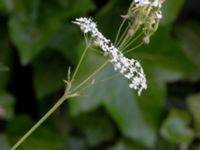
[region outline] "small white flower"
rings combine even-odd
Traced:
[[[121,52],[107,39],[103,36],[101,32],[98,31],[96,23],[93,22],[92,19],[84,18],[79,18],[72,22],[76,24],[77,24],[84,33],[89,33],[94,40],[96,44],[99,44],[99,46],[109,58],[109,60],[113,65],[115,70],[119,71],[122,74],[128,79],[130,80],[130,82],[129,87],[134,89],[138,91],[138,95],[140,95],[143,89],[147,89],[147,87],[145,75],[143,69],[138,61],[133,59],[129,59],[124,56],[122,52]],[[144,1],[138,0],[135,1],[139,2],[143,2],[145,4],[150,2],[147,0],[142,0]]]

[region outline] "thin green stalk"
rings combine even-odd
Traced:
[[[126,48],[127,48],[137,40],[143,33],[140,33],[140,34],[131,40],[121,51],[124,52],[122,51],[126,50]]]
[[[108,63],[108,61],[107,61],[103,64],[94,72],[88,77],[78,85],[72,90],[72,93],[75,92],[87,82],[92,78],[105,67]]]
[[[141,42],[141,43],[134,47],[124,52],[124,54],[126,54],[138,48],[144,44],[144,42]]]
[[[128,25],[125,30],[119,40],[116,44],[116,47],[118,47],[124,38],[127,33],[128,35],[128,31],[129,27]]]
[[[98,50],[99,49],[96,49],[92,47],[90,47],[91,50],[99,54],[103,55],[103,52]]]
[[[84,90],[91,87],[92,86],[102,83],[106,81],[112,80],[112,79],[120,74],[119,72],[117,73],[116,73],[110,76],[99,81],[94,83],[95,84],[90,84],[82,88],[81,89],[80,91]]]
[[[79,61],[77,66],[71,79],[71,82],[73,82],[78,71],[78,69],[79,69],[82,62],[86,53],[89,48],[90,45],[88,45],[85,49]]]
[[[119,28],[117,32],[117,34],[115,40],[114,45],[116,45],[120,34],[121,30],[123,26],[126,21],[126,19],[123,19],[122,23],[121,23]]]
[[[12,146],[10,150],[14,150],[20,146],[18,145],[20,145],[35,131],[48,117],[66,100],[67,99],[73,97],[78,96],[75,92],[75,94],[68,95],[67,92],[58,100],[58,101],[43,117],[27,132],[13,147]]]
[[[127,34],[124,39],[120,44],[119,49],[123,48],[123,47],[127,42],[128,40],[129,42],[130,38],[129,40],[130,36],[131,35]]]

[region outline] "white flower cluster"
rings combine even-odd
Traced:
[[[136,7],[151,6],[152,6],[159,9],[162,7],[162,4],[164,0],[135,0],[136,6]],[[159,10],[157,10],[156,13],[157,19],[161,19],[162,17],[162,12]]]
[[[87,18],[79,18],[72,22],[80,26],[81,30],[85,33],[89,33],[94,40],[104,52],[108,57],[109,55],[109,60],[113,65],[115,70],[117,70],[122,74],[128,79],[130,80],[130,82],[129,87],[134,89],[138,91],[138,95],[140,95],[143,89],[147,89],[146,78],[143,69],[138,61],[133,59],[129,59],[124,56],[122,52],[121,52],[107,39],[103,36],[101,32],[98,31],[96,23],[91,20],[93,19]]]

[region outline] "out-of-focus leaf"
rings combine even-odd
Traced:
[[[0,146],[1,150],[9,150],[10,148],[10,146],[7,139],[5,135],[0,135]]]
[[[192,72],[195,68],[194,64],[193,63],[188,57],[181,47],[178,44],[170,35],[171,31],[169,27],[166,27],[160,26],[159,30],[153,36],[149,45],[141,47],[135,50],[131,53],[130,53],[129,57],[131,56],[141,61],[141,63],[144,67],[147,73],[152,75],[156,75],[155,79],[160,79],[164,81],[173,81],[178,79],[183,76]],[[158,74],[164,72],[162,71],[169,72],[167,76],[166,77],[163,73],[162,76],[158,76]],[[170,71],[171,72],[173,76],[170,76]]]
[[[200,132],[200,94],[194,94],[196,95],[191,95],[187,98],[187,102],[189,109],[192,114],[192,115],[194,118],[194,124],[196,129],[199,134]]]
[[[157,150],[177,150],[177,149],[176,145],[171,143],[168,141],[164,139],[158,135],[157,141],[156,145],[154,149]]]
[[[52,51],[48,50],[50,51],[46,51],[40,55],[34,60],[33,65],[34,77],[33,75],[34,86],[36,93],[38,99],[40,100],[49,94],[56,91],[63,87],[65,85],[63,81],[64,80],[67,78],[67,64],[63,56],[62,57],[59,53]]]
[[[11,94],[4,92],[0,92],[0,118],[7,119],[11,119],[13,116],[13,112],[14,98]]]
[[[93,3],[89,0],[84,0],[67,1],[67,3],[63,4],[65,6],[58,6],[61,4],[56,4],[56,2],[48,1],[34,1],[20,0],[15,2],[15,7],[9,23],[10,30],[10,34],[14,44],[16,45],[20,54],[21,62],[25,64],[29,63],[34,57],[44,49],[50,39],[53,35],[62,25],[64,20],[68,19],[72,15],[78,14],[85,13],[93,8]],[[79,5],[83,3],[83,6]],[[42,11],[38,10],[42,8]],[[78,8],[77,5],[75,5],[78,4]]]
[[[199,79],[200,71],[200,52],[200,27],[199,29],[200,23],[198,22],[191,21],[189,22],[182,23],[178,25],[176,25],[175,32],[178,39],[178,41],[190,58],[197,66],[197,69],[195,73],[194,71],[193,78],[198,79]]]
[[[68,150],[88,150],[88,148],[87,147],[84,139],[79,137],[70,136],[67,140],[66,143],[67,141],[67,146]]]
[[[141,113],[141,110],[139,109],[132,91],[128,86],[128,82],[122,77],[117,77],[119,78],[115,78],[105,87],[101,87],[103,88],[107,88],[107,92],[104,99],[103,104],[106,109],[116,123],[119,129],[125,137],[127,137],[136,141],[139,143],[148,147],[154,147],[155,137],[156,139],[154,129],[149,126],[147,122],[146,123]]]
[[[142,144],[149,147],[153,147],[155,140],[155,136],[153,127],[150,127],[148,123],[144,119],[142,113],[138,107],[133,94],[133,91],[129,89],[128,85],[128,81],[122,76],[113,78],[111,81],[101,82],[101,80],[109,77],[114,74],[114,70],[112,66],[103,70],[99,75],[94,78],[97,84],[91,86],[93,87],[87,89],[81,92],[85,94],[83,96],[70,101],[70,110],[73,115],[77,115],[81,113],[90,111],[94,109],[103,104],[103,105],[116,123],[123,135],[137,141]],[[95,65],[98,59],[95,56],[95,60],[91,58],[88,58],[88,66],[82,66],[85,70],[81,75],[85,76],[86,70],[91,64]]]
[[[165,24],[166,25],[170,25],[175,21],[178,16],[181,9],[185,1],[183,0],[175,0],[177,1],[171,0],[165,0],[165,3],[164,1],[162,9],[163,15],[163,19],[162,17],[161,23]]]
[[[40,127],[25,141],[20,145],[19,149],[24,150],[36,150],[34,149],[41,150],[49,150],[64,149],[64,143],[59,137],[56,132],[53,132],[53,131],[49,129],[44,127]],[[8,133],[10,138],[13,142],[13,144],[27,132],[33,125],[33,123],[31,119],[26,116],[22,116],[22,115],[14,118],[14,120],[12,120],[8,127]],[[51,142],[52,141],[54,142]]]
[[[4,71],[8,71],[10,69],[8,67],[1,63],[0,64],[0,72]]]
[[[189,122],[190,124],[190,119],[188,114],[185,112],[177,110],[172,110],[171,112],[164,122],[161,128],[161,135],[166,139],[173,143],[180,144],[186,144],[190,143],[193,139],[194,138],[194,134],[193,130],[188,127]]]
[[[114,136],[114,129],[110,121],[104,116],[103,116],[101,112],[92,112],[88,114],[84,114],[79,116],[75,118],[75,126],[76,126],[85,134],[86,138],[87,141],[89,145],[93,147],[99,145],[104,142],[108,142],[110,139],[111,141]]]
[[[3,23],[0,23],[0,28],[3,30],[0,30],[0,35],[3,35],[1,36],[0,37],[0,91],[2,90],[4,91],[9,81],[11,72],[10,73],[11,67],[10,67],[11,65],[12,57],[11,57],[12,55],[9,43],[8,35],[6,35],[4,30],[3,29],[5,28],[5,24]],[[5,22],[4,21],[1,17],[2,21],[3,22]]]
[[[80,48],[79,45],[81,39],[82,41],[83,36],[79,29],[73,24],[70,21],[70,24],[65,25],[57,32],[56,33],[50,40],[48,44],[48,47],[52,49],[56,50],[62,53],[66,58],[68,60],[73,64],[75,64],[77,60],[76,56],[78,52],[78,48]]]
[[[59,150],[64,149],[64,141],[61,140],[63,139],[60,139],[56,132],[51,131],[50,129],[46,128],[42,127],[44,128],[39,128],[34,134],[21,145],[21,149],[26,150],[36,150],[34,149],[41,150]]]
[[[148,149],[143,147],[139,145],[138,145],[135,143],[129,140],[125,139],[119,141],[115,144],[117,145],[112,146],[111,149],[112,150],[146,150]]]
[[[165,86],[163,82],[161,81],[156,81],[152,76],[148,76],[148,86],[147,90],[143,91],[142,95],[138,97],[137,98],[137,102],[141,110],[142,114],[146,121],[148,125],[152,126],[153,128],[158,129],[160,125],[162,116],[163,116],[164,101],[166,92],[165,91]]]

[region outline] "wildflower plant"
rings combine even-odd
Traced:
[[[72,76],[71,75],[71,70],[69,67],[68,73],[68,77],[65,81],[66,87],[65,91],[63,95],[58,101],[38,122],[10,149],[12,150],[16,149],[19,145],[39,127],[53,112],[66,100],[73,97],[81,96],[82,89],[88,86],[92,86],[91,82],[98,73],[110,62],[113,66],[114,70],[122,75],[129,80],[129,87],[137,91],[138,95],[140,96],[142,91],[147,88],[147,82],[145,74],[143,69],[139,61],[132,58],[125,57],[125,55],[130,52],[144,44],[149,44],[151,36],[154,34],[158,27],[160,20],[162,17],[161,7],[164,0],[133,0],[126,14],[122,16],[123,20],[118,30],[114,44],[108,39],[98,30],[97,25],[94,21],[90,18],[83,17],[75,19],[72,23],[80,27],[86,38],[86,42],[87,46],[83,52],[82,55]],[[102,57],[105,57],[107,60],[98,68],[90,75],[84,80],[77,84],[74,84],[74,81],[83,61],[86,54],[90,49],[95,49],[95,47],[99,47],[101,49]],[[132,48],[132,45],[139,41],[141,42]]]

